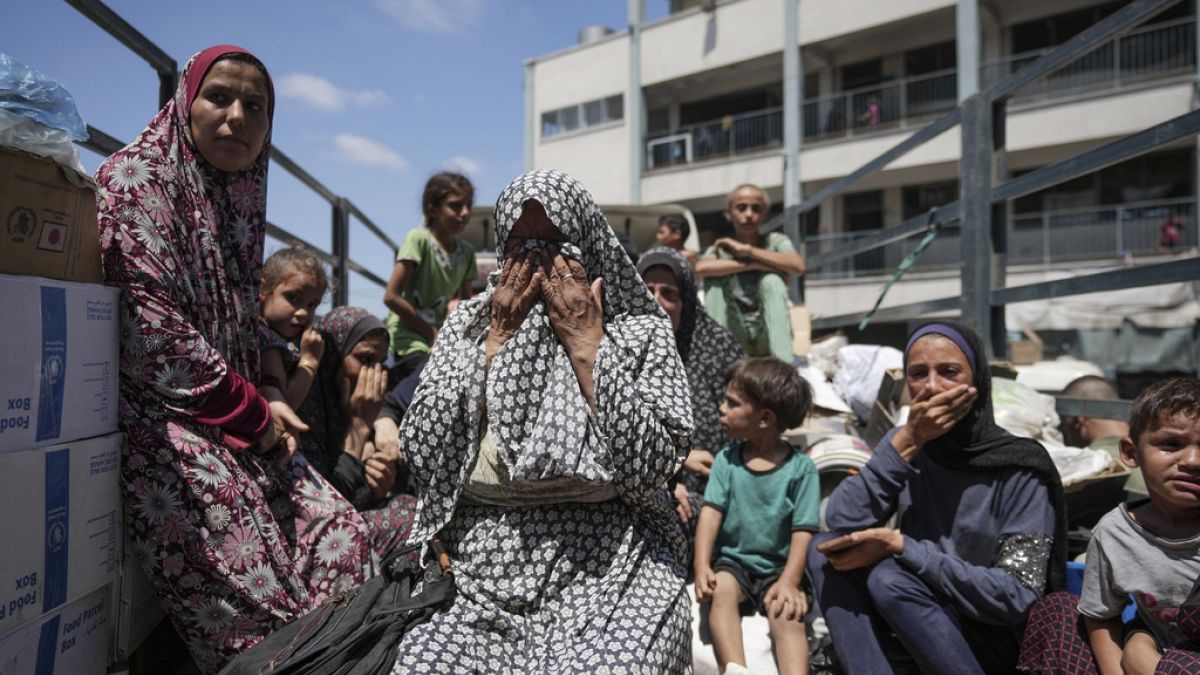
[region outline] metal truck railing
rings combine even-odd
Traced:
[[[1194,198],[1189,197],[1014,214],[1007,223],[1009,265],[1039,265],[1047,269],[1052,263],[1107,260],[1123,262],[1141,257],[1175,252],[1197,246]],[[912,251],[916,241],[900,240],[811,271],[808,279],[849,278],[889,273]],[[921,268],[947,270],[962,266],[961,233],[958,223],[944,225],[938,236],[920,256]],[[843,232],[805,237],[805,249],[811,257],[853,246],[876,233],[869,232]],[[1181,227],[1181,242],[1170,250],[1160,244],[1163,224],[1176,221]]]
[[[914,320],[934,312],[956,312],[983,337],[989,357],[1007,357],[1007,341],[1004,310],[1006,304],[1200,279],[1200,258],[1175,260],[1014,287],[1006,286],[1008,203],[1014,199],[1081,176],[1200,132],[1200,110],[1195,110],[1107,144],[1005,181],[1003,174],[1006,141],[1005,126],[1007,104],[1013,96],[1041,78],[1054,74],[1100,46],[1120,37],[1173,4],[1176,0],[1136,0],[1000,81],[994,83],[848,175],[809,196],[763,225],[763,233],[784,227],[796,228],[804,214],[905,154],[956,125],[961,129],[960,200],[875,233],[843,248],[808,256],[808,267],[814,270],[925,232],[927,227],[961,223],[961,294],[880,309],[873,317],[877,322]],[[838,316],[813,318],[814,331],[854,326],[863,318],[864,312]],[[1096,403],[1059,398],[1059,413],[1078,414],[1097,410]],[[1127,406],[1116,406],[1107,412],[1128,411]]]
[[[327,251],[268,221],[266,234],[279,241],[308,248],[330,265],[333,271],[332,301],[334,306],[347,305],[349,294],[349,273],[353,271],[382,288],[387,282],[349,257],[350,218],[354,217],[395,253],[399,246],[349,199],[330,190],[277,147],[272,145],[271,158],[274,165],[288,172],[331,205],[331,249]],[[65,0],[69,4],[144,60],[155,70],[159,79],[159,106],[163,105],[174,95],[179,75],[177,62],[100,0]],[[126,143],[88,125],[89,138],[79,145],[99,154],[107,156],[121,149]]]

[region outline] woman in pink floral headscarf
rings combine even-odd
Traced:
[[[359,584],[373,571],[366,530],[356,512],[296,453],[294,434],[305,427],[284,402],[268,404],[255,388],[259,372],[256,326],[265,224],[266,184],[274,96],[265,66],[243,49],[226,45],[207,49],[189,60],[175,95],[134,142],[108,159],[97,172],[101,248],[107,282],[121,287],[121,423],[127,439],[122,471],[127,526],[136,552],[167,613],[203,671],[213,671],[284,622],[308,610],[334,592]]]

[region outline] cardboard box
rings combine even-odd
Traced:
[[[0,453],[27,449],[111,433],[117,430],[118,346],[118,290],[104,286],[57,281],[41,278],[0,275],[0,314],[7,326],[0,356]]]
[[[886,370],[881,380],[881,384],[864,432],[863,438],[871,448],[874,448],[890,429],[894,427],[897,413],[906,393],[903,369],[896,368]]]
[[[1021,329],[1027,339],[1009,342],[1010,359],[1011,363],[1019,365],[1028,365],[1044,360],[1044,343],[1034,330],[1026,326]]]
[[[112,435],[27,451],[0,454],[0,517],[5,543],[0,549],[0,635],[7,632],[114,580],[119,570],[120,554],[119,523],[120,502],[119,469],[122,435]]]
[[[67,675],[105,674],[107,663],[107,644],[109,588],[104,586],[0,638],[0,673],[8,675],[49,675],[53,673]]]
[[[134,553],[124,526],[122,532],[122,559],[119,579],[112,584],[112,593],[110,643],[110,653],[114,661],[126,662],[165,617],[159,599],[146,577]]]
[[[1080,527],[1093,528],[1103,515],[1115,508],[1125,499],[1125,485],[1130,473],[1129,468],[1113,459],[1106,470],[1096,475],[1072,482],[1063,486],[1064,496],[1069,528],[1074,529]]]
[[[96,193],[92,179],[60,165],[50,158],[34,156],[11,148],[0,146],[0,229],[0,273],[40,276],[77,282],[100,283],[103,279],[99,249]]]

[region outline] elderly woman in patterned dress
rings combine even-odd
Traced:
[[[544,672],[548,673],[685,672],[690,662],[689,601],[684,594],[683,540],[662,486],[678,468],[687,449],[692,418],[685,379],[670,323],[646,289],[590,195],[576,180],[557,171],[538,171],[519,177],[501,193],[495,213],[500,270],[483,294],[460,305],[444,326],[415,399],[401,427],[401,446],[420,489],[420,506],[413,542],[438,533],[453,562],[457,596],[428,622],[414,627],[401,644],[394,672]]]
[[[715,453],[731,443],[720,424],[719,408],[724,400],[726,386],[725,375],[729,365],[745,354],[733,334],[714,320],[700,304],[696,274],[680,250],[659,246],[651,249],[639,258],[637,268],[651,293],[670,319],[675,333],[675,341],[687,375],[694,418],[691,448],[673,490],[677,504],[676,509],[687,528],[690,543],[694,537],[696,523]]]
[[[122,485],[128,530],[134,549],[166,612],[202,670],[211,672],[288,620],[306,612],[335,591],[362,583],[373,567],[365,523],[295,451],[295,438],[280,441],[304,426],[284,402],[268,404],[255,388],[259,370],[256,324],[265,224],[265,195],[274,89],[260,61],[240,48],[224,45],[198,53],[186,65],[176,93],[134,142],[108,159],[97,172],[100,239],[106,281],[121,288],[121,425],[127,440],[122,463]]]

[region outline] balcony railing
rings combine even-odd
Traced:
[[[754,151],[782,145],[782,108],[778,107],[744,114],[726,116],[720,119],[688,126],[675,133],[647,140],[647,168],[655,168]]]
[[[1143,27],[1107,42],[1068,65],[1026,85],[1015,94],[1018,100],[1044,99],[1126,86],[1143,81],[1194,73],[1196,60],[1195,18],[1187,17]],[[957,104],[957,74],[955,68],[919,76],[893,80],[803,102],[802,114],[804,140],[818,141],[891,131],[952,109]],[[648,138],[646,149],[647,168],[657,168],[782,146],[782,108],[776,107],[690,125],[669,134]],[[1041,50],[1011,56],[981,65],[981,78],[985,87],[1036,60],[1050,50]]]
[[[1147,80],[1194,72],[1196,63],[1195,20],[1192,16],[1140,28],[1105,43],[1062,68],[1028,84],[1013,95],[1015,99],[1034,100],[1073,95],[1101,89],[1121,87]],[[1015,72],[1051,50],[1047,49],[1018,54],[981,66],[981,80],[985,87]]]
[[[1018,215],[1011,218],[1008,227],[1008,264],[1049,266],[1054,263],[1089,260],[1121,261],[1140,256],[1178,252],[1198,246],[1195,198],[1148,201],[1074,209],[1065,209]],[[847,278],[891,273],[916,244],[915,240],[906,240],[885,246],[824,267],[810,278]],[[959,225],[948,225],[921,255],[919,262],[922,269],[952,269],[961,265],[962,257]],[[813,255],[830,252],[877,233],[873,231],[840,233],[806,238],[806,254]],[[1180,241],[1172,244],[1168,232],[1179,229]]]
[[[956,70],[949,69],[924,75],[899,79],[845,91],[804,102],[803,110],[804,138],[809,139],[834,138],[895,128],[903,122],[945,112],[957,105],[957,83]]]

